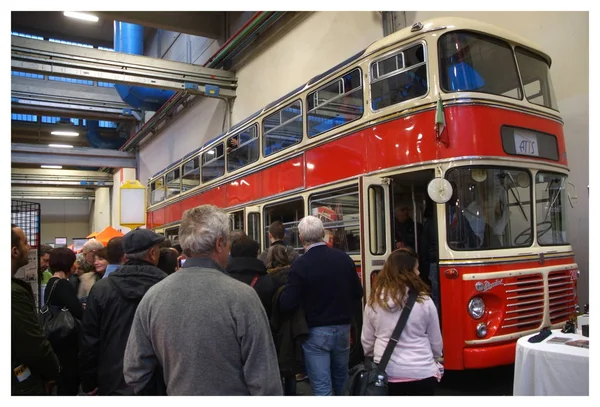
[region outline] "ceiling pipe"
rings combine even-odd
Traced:
[[[115,84],[115,88],[123,101],[135,108],[150,111],[158,111],[176,92],[168,90],[121,84]],[[114,51],[136,55],[143,55],[143,34],[144,28],[140,25],[114,21]]]

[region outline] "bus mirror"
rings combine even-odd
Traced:
[[[568,198],[571,208],[574,208],[578,201],[578,198],[575,185],[573,183],[569,182],[568,183],[567,198]]]

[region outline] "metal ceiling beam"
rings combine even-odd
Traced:
[[[14,164],[38,164],[61,165],[84,167],[132,168],[136,168],[136,163],[135,154],[126,152],[104,149],[87,148],[83,147],[66,149],[60,148],[51,148],[46,146],[15,143],[11,143],[11,162]]]
[[[225,12],[159,11],[160,12],[144,11],[100,11],[91,13],[101,18],[132,23],[141,25],[145,27],[149,27],[194,35],[214,39],[222,38],[224,36]]]
[[[114,88],[80,85],[61,82],[12,76],[11,81],[11,93],[12,111],[16,113],[41,112],[47,112],[57,114],[76,114],[80,117],[106,118],[108,120],[123,121],[121,120],[136,121],[136,117],[132,115],[133,109],[122,100]]]
[[[11,168],[11,185],[33,185],[88,186],[113,186],[113,175],[96,171],[64,170],[38,169]]]
[[[217,97],[206,86],[215,86],[219,88],[218,95],[222,97],[235,97],[236,79],[232,72],[208,68],[197,65],[141,56],[113,52],[11,36],[11,67],[16,70],[28,72],[50,74],[75,78],[80,78],[117,83],[131,84]]]
[[[50,187],[36,186],[28,185],[30,186],[15,186],[11,187],[11,199],[18,199],[78,199],[91,200],[95,199],[95,189],[91,188]]]

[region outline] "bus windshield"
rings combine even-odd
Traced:
[[[510,168],[471,167],[453,169],[447,172],[447,178],[453,187],[453,196],[446,205],[447,229],[447,238],[449,247],[454,250],[482,250],[529,246],[532,244],[531,233],[533,222],[531,176],[528,171]]]
[[[446,33],[439,39],[440,79],[440,85],[445,92],[482,92],[522,100],[524,95],[529,102],[557,110],[556,99],[554,95],[549,70],[549,64],[540,56],[521,47],[517,47],[514,52],[511,46],[507,42],[478,33],[462,31]]]
[[[440,79],[442,89],[447,92],[480,92],[506,96],[517,99],[522,99],[522,92],[515,60],[511,46],[507,43],[498,39],[481,34],[462,31],[446,33],[439,39]]]

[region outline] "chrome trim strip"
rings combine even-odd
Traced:
[[[552,266],[524,269],[505,271],[483,273],[469,274],[462,274],[462,281],[473,281],[494,279],[528,275],[543,273],[549,273],[557,271],[565,271],[577,267],[577,263],[571,263],[571,264]],[[539,287],[535,288],[539,290]]]

